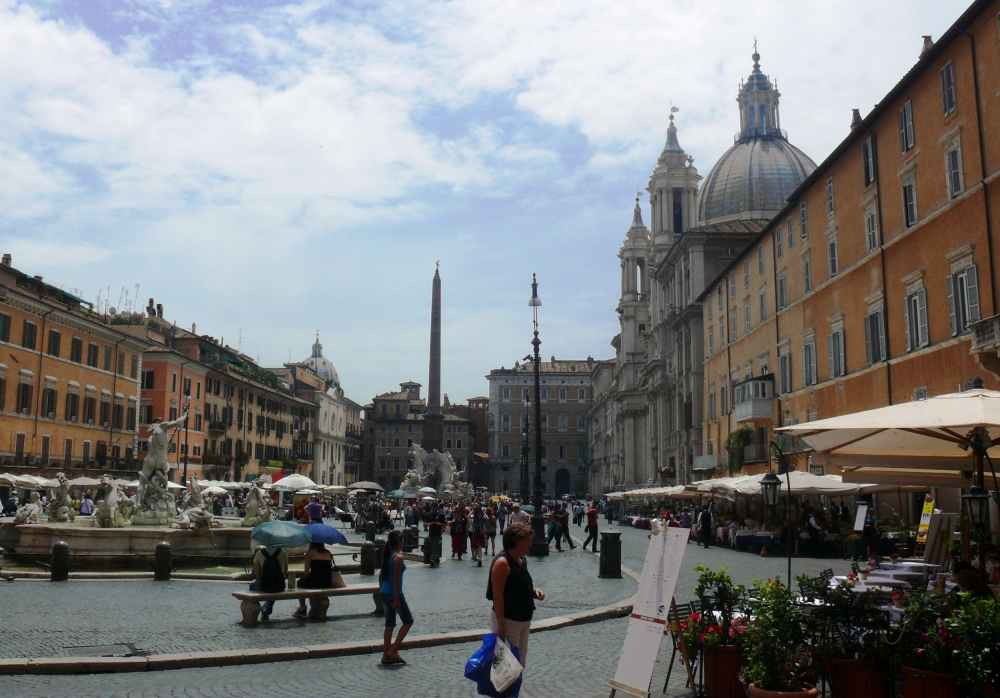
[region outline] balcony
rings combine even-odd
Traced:
[[[723,463],[721,454],[713,454],[711,455],[702,455],[694,456],[693,459],[692,470],[697,471],[707,471],[714,470],[724,464]]]
[[[982,367],[1000,379],[1000,314],[979,321],[970,325],[973,333],[973,337],[970,352]]]
[[[774,388],[773,375],[769,374],[758,378],[749,379],[733,385],[732,390],[734,415],[737,422],[772,420],[774,411]]]
[[[224,433],[226,430],[226,425],[225,421],[221,420],[209,420],[208,427],[210,432]]]
[[[743,460],[744,464],[763,462],[769,462],[769,444],[751,444],[744,447],[744,456]]]

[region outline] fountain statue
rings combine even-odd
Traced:
[[[166,422],[158,416],[149,427],[148,452],[139,475],[138,498],[138,511],[130,517],[133,524],[146,525],[167,525],[175,513],[174,500],[167,488],[169,465],[167,455],[172,439],[171,431],[176,430],[185,423],[188,413],[186,408],[183,414],[178,420]]]
[[[110,528],[121,528],[125,526],[127,521],[127,516],[125,504],[131,501],[123,497],[119,492],[116,481],[110,476],[106,474],[100,478],[100,490],[104,496],[97,504],[93,514],[93,523],[95,527]]]
[[[60,472],[57,475],[58,484],[54,491],[52,500],[48,503],[47,510],[48,521],[61,523],[70,522],[76,517],[76,511],[69,493],[69,481],[65,474]]]
[[[423,487],[432,486],[437,483],[440,495],[458,499],[471,499],[474,495],[474,490],[470,483],[463,481],[463,471],[458,470],[450,454],[437,451],[436,449],[429,453],[419,445],[413,445],[410,452],[414,460],[415,468],[408,471],[401,488],[409,492],[414,492]]]
[[[16,525],[25,524],[39,524],[42,511],[42,506],[39,495],[37,491],[32,491],[29,498],[29,501],[18,509],[14,517]]]
[[[197,478],[192,478],[188,481],[187,490],[182,500],[181,512],[170,524],[170,528],[191,529],[209,529],[213,527],[221,527],[221,523],[215,520],[211,510],[211,506],[205,504]]]
[[[270,505],[269,497],[264,492],[262,486],[264,481],[259,477],[252,482],[252,484],[247,498],[244,517],[242,521],[242,526],[247,527],[253,527],[263,522],[271,521],[274,517]]]

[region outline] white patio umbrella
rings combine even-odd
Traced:
[[[429,494],[436,494],[437,492],[434,488],[427,486],[429,487],[426,487],[420,488],[419,492]]]
[[[784,474],[781,476],[783,493],[788,492],[788,486],[790,482],[790,494],[795,495],[814,495],[845,496],[857,494],[861,488],[861,484],[851,483],[844,483],[840,477],[832,476],[819,476],[808,472],[798,471],[791,471],[786,481]],[[758,495],[761,490],[760,482],[764,475],[757,475],[736,486],[735,491],[741,494],[750,495]]]
[[[69,484],[76,487],[95,486],[99,485],[100,481],[96,479],[87,477],[86,476],[82,476],[69,480]]]
[[[227,494],[227,490],[221,487],[213,485],[209,487],[202,490],[204,494],[216,495],[217,496],[222,496]]]
[[[306,476],[299,474],[293,474],[282,478],[275,483],[273,487],[284,489],[297,490],[316,487],[316,483]]]

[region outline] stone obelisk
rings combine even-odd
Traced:
[[[441,374],[441,281],[439,273],[439,267],[436,267],[432,283],[432,299],[430,345],[428,398],[421,445],[426,451],[431,452],[435,449],[442,451],[443,429],[443,422],[444,418],[441,412],[440,392]]]

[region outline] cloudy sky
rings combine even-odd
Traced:
[[[853,106],[866,113],[917,59],[923,33],[939,37],[968,4],[938,0],[755,0],[563,0],[328,2],[169,0],[0,0],[0,249],[13,254],[15,266],[95,301],[122,306],[123,293],[164,303],[166,318],[220,338],[271,365],[308,356],[316,329],[349,395],[361,403],[409,378],[426,384],[430,286],[435,261],[440,259],[444,288],[444,389],[454,401],[486,393],[485,373],[530,351],[530,274],[540,275],[542,356],[608,358],[617,328],[618,249],[628,225],[636,186],[644,187],[664,141],[670,102],[677,106],[680,141],[704,176],[738,130],[735,89],[750,70],[755,36],[763,67],[782,91],[781,120],[792,141],[819,163],[846,134]]]

